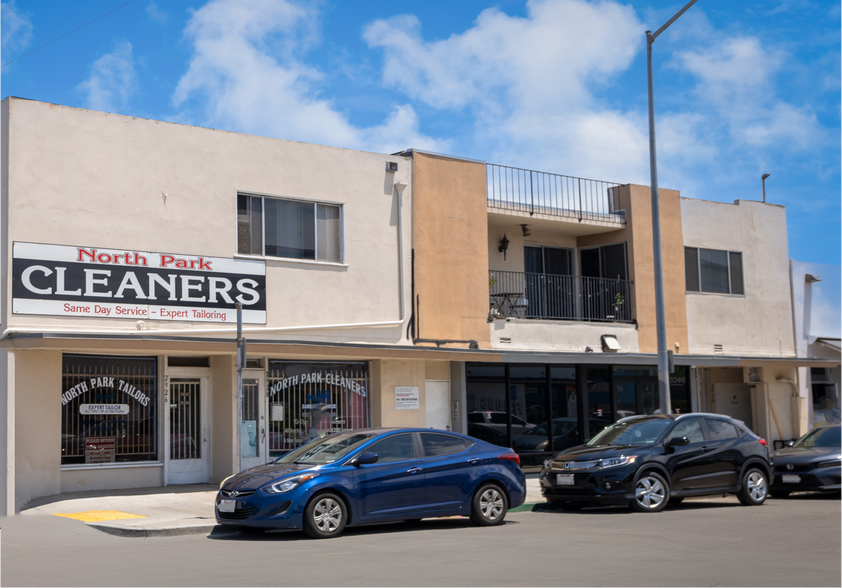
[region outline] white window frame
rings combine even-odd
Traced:
[[[733,250],[722,250],[705,247],[685,245],[685,249],[691,248],[696,250],[696,261],[697,277],[699,286],[699,290],[687,290],[685,281],[685,291],[697,294],[707,294],[736,296],[740,297],[745,295],[745,265],[742,252]],[[711,292],[703,290],[701,274],[701,268],[700,251],[704,249],[710,251],[724,251],[726,254],[728,274],[728,292]],[[742,261],[741,278],[743,294],[734,294],[732,291],[731,256],[732,253],[739,254]],[[688,270],[685,266],[685,272]]]
[[[255,192],[238,191],[234,209],[235,224],[234,245],[235,257],[239,258],[262,259],[276,259],[294,263],[316,264],[347,267],[345,260],[345,223],[344,204],[332,201],[308,199]],[[267,198],[313,204],[314,210],[314,246],[318,246],[318,204],[339,207],[339,261],[335,262],[316,259],[306,259],[282,257],[266,255],[266,229],[264,200]],[[240,196],[256,197],[260,198],[261,240],[263,250],[262,254],[243,253],[239,252],[239,235],[236,229],[239,225],[238,210],[238,201]],[[318,249],[315,254],[318,256]]]

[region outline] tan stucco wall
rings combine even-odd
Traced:
[[[211,452],[212,460],[211,467],[212,481],[218,482],[235,472],[237,466],[236,451],[234,444],[236,425],[237,408],[236,399],[237,382],[236,361],[235,356],[216,356],[211,358]]]
[[[626,224],[624,229],[607,233],[578,237],[578,247],[585,247],[626,242],[629,279],[634,282],[633,293],[634,314],[638,324],[639,351],[646,353],[657,352],[657,332],[655,302],[651,193],[649,187],[637,185],[623,185],[617,189],[617,208],[626,210]],[[659,200],[666,326],[667,330],[667,349],[677,353],[688,353],[687,316],[686,311],[682,220],[678,191],[659,188]]]
[[[488,314],[488,239],[486,193],[486,168],[484,164],[414,152],[413,165],[413,248],[415,252],[415,293],[419,301],[415,318],[418,337],[424,339],[475,340],[483,349],[490,346],[485,322]]]
[[[15,351],[14,355],[15,369],[15,494],[16,510],[34,498],[59,493],[62,485],[61,468],[61,395],[62,353],[54,351]]]
[[[558,232],[530,229],[531,233],[527,238],[523,236],[521,227],[515,223],[510,226],[504,226],[491,225],[488,229],[488,249],[489,269],[516,272],[525,272],[524,247],[528,245],[565,248],[573,250],[574,267],[579,267],[575,249],[577,245],[576,237],[562,232],[567,228],[565,224],[558,223]],[[510,241],[507,249],[506,258],[499,250],[500,242],[504,236]],[[512,223],[526,220],[516,217],[512,217]]]
[[[789,275],[786,214],[782,206],[750,201],[740,201],[730,204],[682,198],[681,203],[685,246],[742,252],[745,296],[704,293],[686,293],[690,354],[713,354],[713,344],[721,344],[726,355],[795,356],[793,344],[793,324]]]
[[[236,257],[237,192],[329,202],[344,205],[344,265],[267,258],[268,326],[301,326],[396,321],[401,318],[398,242],[398,197],[393,185],[396,180],[411,183],[411,164],[408,158],[293,142],[155,121],[11,98],[2,103],[9,111],[9,229],[3,236],[7,244],[16,241],[231,258]],[[406,343],[404,327],[400,326],[275,334],[274,338],[348,342]],[[6,315],[6,327],[135,329],[135,320],[23,315]],[[411,187],[403,191],[404,212],[403,251],[405,272],[404,307],[409,308],[410,231]],[[209,328],[210,324],[146,320],[148,329]],[[385,172],[386,160],[399,162],[399,172]],[[11,286],[7,283],[4,290],[8,298]],[[13,252],[6,250],[5,264]]]
[[[426,407],[425,398],[426,362],[417,360],[376,360],[371,362],[371,370],[372,394],[370,399],[371,423],[374,427],[384,426],[389,427],[426,427]],[[419,409],[395,409],[395,387],[419,387]]]
[[[425,361],[425,380],[450,380],[451,376],[451,367],[449,361]]]

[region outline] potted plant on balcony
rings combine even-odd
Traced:
[[[616,322],[620,316],[620,310],[623,305],[625,301],[623,296],[619,292],[615,294],[614,301],[614,314],[612,318],[614,318]]]

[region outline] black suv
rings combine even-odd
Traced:
[[[761,505],[765,500],[772,467],[765,441],[749,430],[742,422],[717,414],[690,413],[681,415],[634,416],[623,419],[604,429],[585,444],[565,450],[545,461],[540,478],[542,493],[549,502],[564,509],[577,509],[591,502],[603,504],[627,504],[640,512],[659,512],[670,502],[679,503],[683,497],[735,493],[743,505]]]

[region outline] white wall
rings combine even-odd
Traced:
[[[325,264],[267,259],[268,326],[297,326],[394,321],[400,318],[397,227],[397,198],[392,186],[396,178],[409,183],[411,165],[405,158],[333,148],[142,119],[11,98],[3,102],[9,111],[8,233],[4,237],[7,244],[16,241],[231,258],[236,257],[236,204],[238,191],[344,204],[344,264]],[[5,315],[4,327],[135,329],[135,320]],[[389,328],[307,333],[309,340],[397,343],[405,340],[400,326]],[[150,329],[209,328],[214,324],[145,321]],[[404,229],[404,265],[409,268],[410,234]],[[404,191],[404,222],[408,228],[411,190]],[[399,162],[398,173],[385,172],[386,160]],[[302,338],[300,332],[276,338]],[[405,306],[409,308],[409,292],[405,287]]]
[[[509,321],[502,319],[496,319],[490,325],[492,348],[503,350],[569,351],[584,352],[586,347],[590,347],[594,353],[602,353],[601,335],[612,334],[616,336],[621,348],[621,353],[639,353],[638,332],[634,325],[622,323],[589,323],[585,322],[513,319]]]
[[[685,246],[742,252],[745,296],[686,292],[689,354],[712,354],[714,345],[721,344],[725,355],[771,356],[794,357],[792,312],[789,283],[787,234],[785,209],[781,206],[749,201],[737,201],[731,204],[681,198],[682,229]]]

